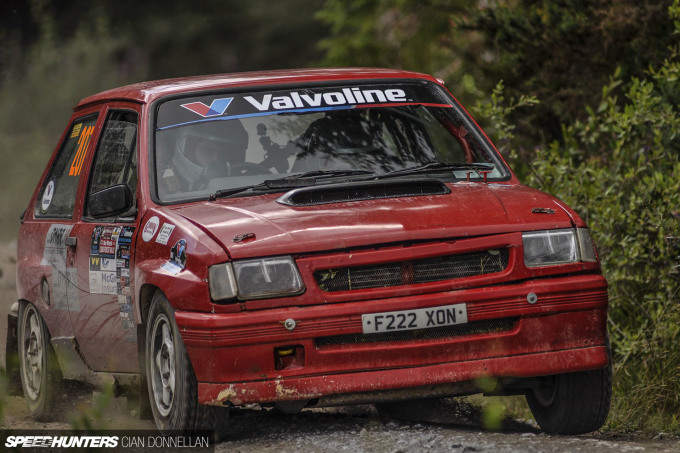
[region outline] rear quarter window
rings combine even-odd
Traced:
[[[92,115],[74,121],[64,142],[40,191],[35,208],[35,216],[42,218],[71,218],[75,208],[77,191],[84,164],[97,120],[97,115]]]

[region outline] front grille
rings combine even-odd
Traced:
[[[462,324],[407,331],[387,332],[372,334],[365,334],[361,333],[349,334],[321,337],[313,339],[317,347],[379,342],[404,341],[428,340],[488,333],[494,333],[512,330],[517,322],[518,318],[506,318],[500,319],[481,321],[474,321]]]
[[[509,252],[507,248],[468,253],[375,265],[322,270],[314,273],[315,278],[319,286],[323,291],[332,292],[396,286],[440,281],[489,274],[502,271],[507,267],[509,259]]]

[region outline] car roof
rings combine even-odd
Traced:
[[[149,103],[161,97],[169,95],[244,86],[272,85],[332,81],[370,79],[408,79],[415,78],[439,81],[429,75],[415,72],[380,68],[317,68],[315,69],[299,69],[264,71],[209,75],[157,80],[128,85],[101,92],[85,98],[77,104],[76,109],[92,104],[115,100],[127,100],[142,103]]]

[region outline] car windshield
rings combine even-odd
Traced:
[[[510,172],[476,126],[449,96],[435,84],[421,82],[303,88],[269,91],[213,94],[165,101],[158,108],[153,154],[155,194],[160,202],[173,203],[211,197],[216,193],[237,193],[242,196],[274,191],[281,192],[293,187],[389,177],[429,177],[448,182],[464,180],[505,180]]]

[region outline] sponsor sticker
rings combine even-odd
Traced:
[[[100,240],[99,251],[99,256],[105,256],[110,258],[115,257],[116,249],[116,240],[112,239],[104,239]]]
[[[168,272],[173,275],[177,275],[178,273],[182,271],[182,268],[174,263],[170,261],[169,261],[167,262],[166,262],[161,265],[161,269],[162,269]]]
[[[233,98],[226,98],[216,99],[211,102],[210,107],[202,102],[197,102],[182,104],[181,106],[205,118],[223,115]]]
[[[160,130],[204,121],[233,119],[272,115],[287,112],[318,112],[356,108],[395,107],[407,105],[423,105],[435,107],[452,108],[451,101],[436,90],[427,85],[403,83],[401,84],[370,84],[358,86],[304,87],[283,90],[267,91],[239,94],[226,98],[215,96],[202,96],[167,102],[160,106],[157,125]]]
[[[137,341],[136,326],[133,315],[131,297],[124,295],[119,295],[118,298],[119,312],[122,328],[124,332],[126,342],[134,343]]]
[[[186,241],[183,239],[181,239],[172,247],[170,255],[170,260],[162,265],[161,268],[165,270],[174,275],[178,274],[180,272],[185,268],[186,264],[187,255],[186,254]]]
[[[175,228],[175,225],[167,223],[164,223],[156,239],[156,242],[164,245],[168,245],[167,244],[171,235]]]
[[[170,260],[173,263],[184,269],[186,264],[186,242],[184,239],[180,239],[171,249]]]
[[[90,255],[99,255],[99,244],[102,232],[103,227],[99,226],[97,226],[93,231],[92,235],[91,236],[91,242]]]
[[[131,250],[131,243],[135,228],[115,226],[98,225],[94,228],[91,238],[89,262],[89,276],[90,294],[131,294],[130,268]]]
[[[44,191],[41,203],[41,210],[43,213],[46,212],[51,204],[54,194],[56,183],[53,177],[48,183]]]
[[[98,272],[90,271],[90,292],[94,294],[118,294],[118,284],[115,272]]]
[[[52,267],[52,302],[56,310],[66,310],[79,311],[78,290],[75,283],[77,282],[77,270],[74,268],[67,267],[67,257],[66,238],[70,235],[73,225],[66,225],[52,224],[49,229],[46,236],[41,263],[41,265]]]
[[[321,93],[303,93],[295,91],[275,96],[271,94],[266,94],[258,98],[254,96],[245,96],[244,100],[260,111],[295,109],[358,105],[363,104],[403,103],[407,101],[406,93],[401,89],[361,89],[357,87],[347,88]]]
[[[101,270],[104,271],[115,271],[116,269],[116,260],[109,258],[101,258]]]
[[[156,216],[152,216],[146,223],[142,232],[142,239],[146,242],[150,241],[153,238],[157,231],[159,226],[159,218]]]
[[[74,126],[70,138],[74,138],[78,136],[80,134],[83,124],[84,123],[79,123],[75,125]]]
[[[50,266],[63,271],[66,267],[66,247],[65,242],[73,227],[72,225],[64,225],[54,224],[50,226],[46,236],[43,252],[43,256],[40,264]]]

